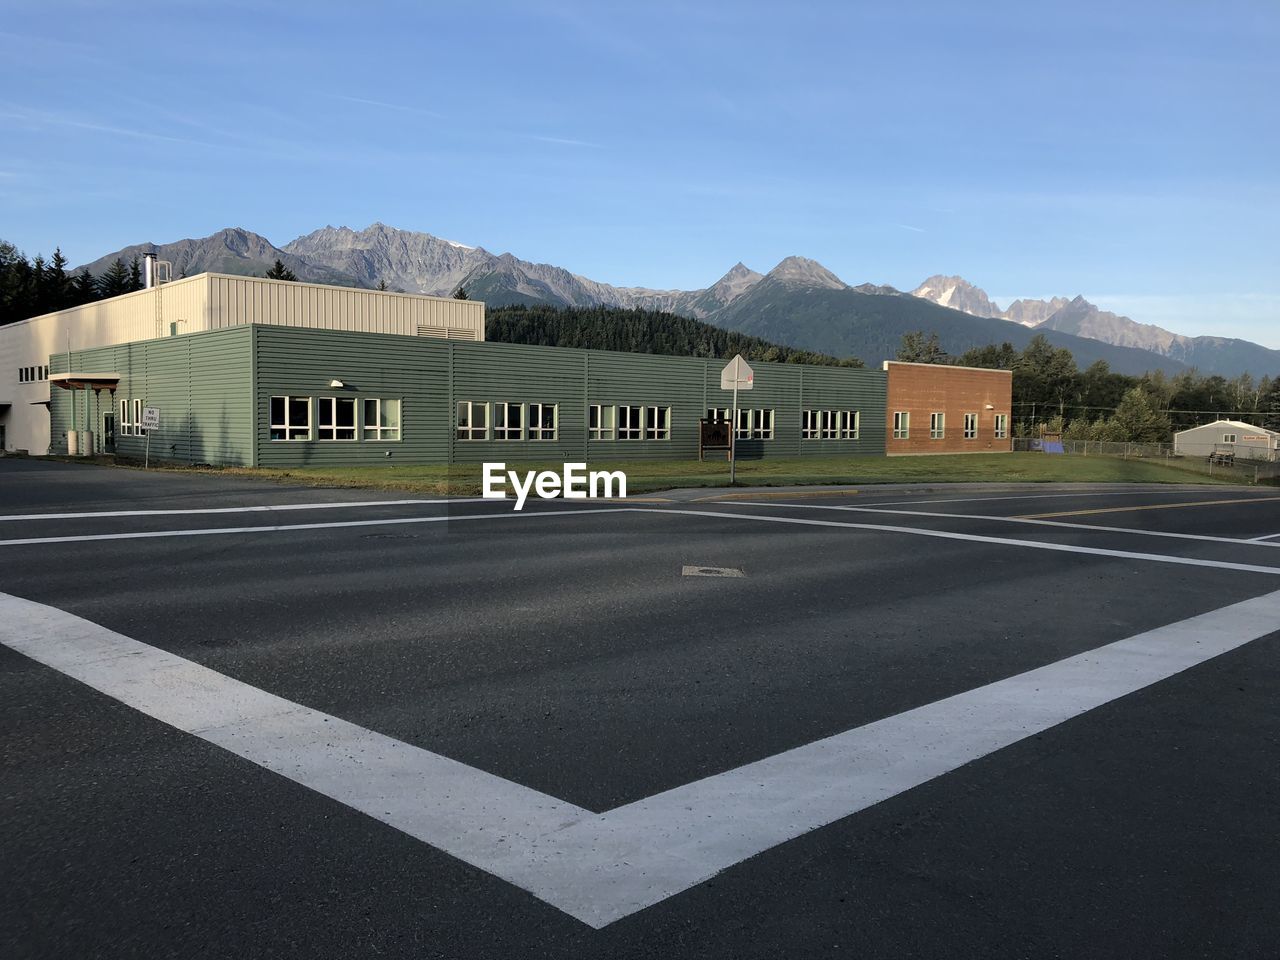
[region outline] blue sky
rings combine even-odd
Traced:
[[[74,264],[136,241],[162,242],[243,225],[281,244],[324,224],[386,223],[561,266],[614,284],[688,288],[709,285],[738,260],[763,271],[791,253],[817,258],[849,283],[872,281],[910,289],[931,273],[960,273],[999,299],[1081,293],[1104,306],[1181,332],[1244,336],[1280,348],[1280,2],[938,3],[303,4],[175,2],[153,7],[3,0],[0,13],[0,234],[32,255],[60,245]]]

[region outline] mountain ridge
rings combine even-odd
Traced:
[[[979,288],[958,276],[946,277],[939,275],[928,278],[912,292],[913,296],[943,305],[960,304],[957,308],[974,316],[995,317],[1019,323],[1039,332],[1052,330],[1121,347],[1147,351],[1210,374],[1236,375],[1243,372],[1259,374],[1280,373],[1280,352],[1243,339],[1206,336],[1193,337],[1175,333],[1153,324],[1141,323],[1098,307],[1079,295],[1073,298],[1055,297],[1048,300],[1018,299],[1003,311]]]
[[[1017,300],[1004,312],[981,289],[958,276],[934,275],[909,294],[889,286],[866,283],[851,286],[816,260],[790,255],[763,274],[739,262],[708,287],[691,290],[620,287],[595,281],[559,267],[376,222],[361,230],[329,224],[277,247],[264,237],[238,226],[167,244],[135,244],[86,265],[99,274],[118,256],[126,259],[151,249],[174,264],[175,276],[205,271],[262,276],[278,257],[300,280],[372,288],[384,283],[389,289],[451,297],[460,289],[492,305],[604,306],[669,312],[797,347],[864,359],[869,363],[894,356],[901,333],[922,329],[937,333],[944,348],[951,353],[1004,340],[1022,346],[1035,331],[1070,349],[1082,367],[1101,358],[1125,374],[1159,369],[1172,374],[1196,364],[1209,372],[1233,373],[1252,367],[1255,374],[1280,373],[1280,352],[1230,338],[1175,338],[1153,350],[1123,339],[1133,321],[1100,311],[1083,299]]]

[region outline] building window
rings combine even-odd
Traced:
[[[860,415],[859,411],[840,411],[840,422],[839,426],[841,439],[851,440],[855,440],[859,439],[860,431]]]
[[[819,433],[820,439],[829,440],[837,439],[839,434],[838,425],[838,419],[835,411],[827,410],[819,411]]]
[[[317,439],[321,441],[352,441],[357,440],[355,414],[355,398],[345,398],[323,397],[318,400]]]
[[[638,406],[621,406],[617,407],[618,415],[618,440],[639,440],[642,436],[643,408]]]
[[[735,433],[737,439],[773,439],[774,410],[770,409],[756,409],[744,408],[738,410],[738,421]]]
[[[645,440],[669,440],[669,408],[663,407],[651,406],[646,408],[645,433]]]
[[[557,422],[558,404],[532,403],[529,406],[529,439],[533,441],[554,441],[557,437]]]
[[[487,403],[468,401],[458,401],[457,406],[457,415],[456,438],[461,441],[486,440],[488,435],[487,427],[488,421],[488,407]]]
[[[363,402],[363,436],[364,440],[387,441],[400,441],[401,400],[395,399],[365,398]]]
[[[909,439],[909,426],[910,416],[909,412],[898,411],[893,414],[893,424],[892,439]]]
[[[978,415],[975,413],[965,413],[963,420],[963,439],[968,440],[976,439],[977,435],[977,429]]]
[[[589,411],[589,440],[602,441],[613,440],[615,435],[615,410],[614,406],[591,405]]]
[[[802,410],[801,437],[803,439],[810,440],[818,438],[818,411],[812,410]]]
[[[496,402],[493,409],[493,422],[494,428],[493,435],[495,440],[523,440],[523,407],[521,403]]]
[[[275,441],[305,441],[311,438],[311,397],[273,396],[270,401],[270,440]]]
[[[730,408],[713,408],[707,410],[706,420],[714,422],[728,422],[730,419]]]
[[[119,417],[118,432],[120,436],[134,436],[134,422],[131,414],[132,406],[131,402],[126,399],[119,400]]]
[[[1007,427],[1008,415],[1004,414],[994,414],[994,439],[1007,439]]]
[[[133,414],[134,436],[146,436],[147,432],[142,425],[143,419],[143,399],[135,399],[132,401],[133,409]]]
[[[931,440],[944,439],[945,433],[945,415],[940,412],[935,412],[930,414],[930,430],[929,435]]]
[[[1222,443],[1229,443],[1233,444],[1237,442],[1237,434],[1233,433],[1224,433]]]

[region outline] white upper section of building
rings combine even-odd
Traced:
[[[0,426],[4,449],[46,454],[50,443],[47,407],[50,386],[46,373],[51,355],[252,323],[475,340],[484,340],[485,310],[483,302],[219,274],[207,273],[0,327]]]

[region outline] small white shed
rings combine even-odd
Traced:
[[[1174,436],[1174,455],[1206,457],[1216,454],[1230,454],[1239,459],[1274,461],[1280,448],[1280,432],[1232,420],[1220,420],[1178,432]]]

